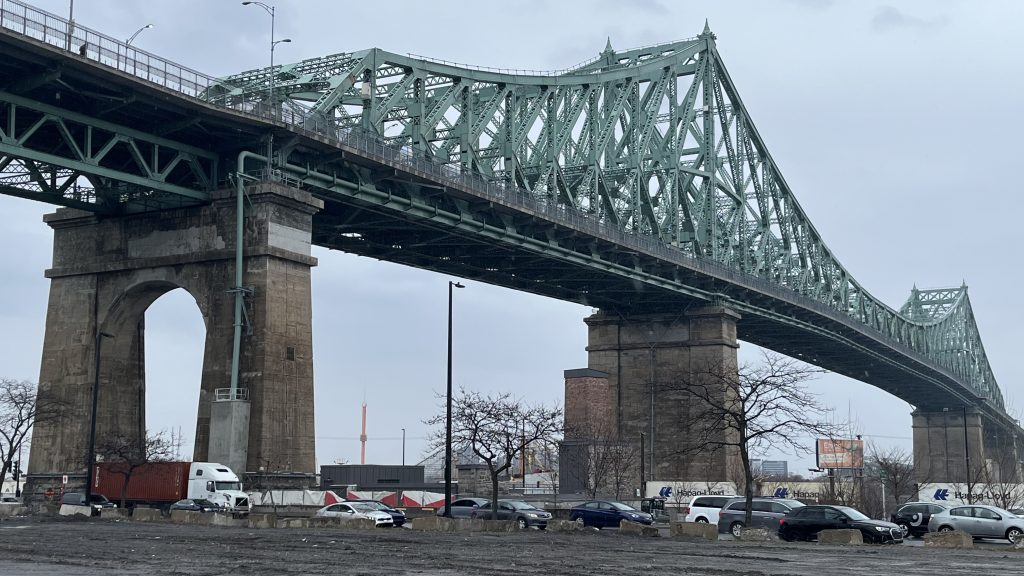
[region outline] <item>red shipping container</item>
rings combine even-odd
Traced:
[[[187,497],[189,473],[192,462],[151,462],[138,467],[131,473],[125,499],[130,502],[163,503],[172,503]],[[121,470],[125,470],[125,465],[118,463],[98,463],[95,470],[93,493],[101,494],[113,502],[120,503],[125,477]]]

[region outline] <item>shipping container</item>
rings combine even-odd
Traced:
[[[130,475],[128,489],[125,494],[126,503],[137,504],[162,504],[171,503],[187,498],[189,477],[191,462],[151,462],[138,467]],[[92,492],[103,495],[115,503],[120,503],[122,496],[121,492],[125,482],[125,476],[121,471],[126,469],[122,463],[100,463],[96,465]]]

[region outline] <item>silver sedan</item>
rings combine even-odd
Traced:
[[[932,515],[928,525],[929,532],[940,532],[956,530],[960,530],[978,538],[1007,539],[1014,544],[1024,536],[1024,518],[1019,517],[1002,508],[986,505],[965,505],[951,508]]]

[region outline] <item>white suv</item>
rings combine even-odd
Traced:
[[[682,508],[685,515],[685,522],[709,523],[717,525],[721,509],[727,502],[736,496],[694,496],[689,505],[689,506]]]

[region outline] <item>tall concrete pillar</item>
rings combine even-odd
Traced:
[[[736,324],[740,317],[735,311],[719,306],[709,306],[677,313],[624,316],[599,313],[586,319],[589,329],[588,368],[607,373],[612,406],[609,419],[622,441],[639,441],[641,432],[646,436],[644,457],[649,479],[676,479],[718,481],[732,480],[738,465],[738,452],[732,449],[698,453],[692,450],[695,430],[701,423],[692,421],[690,415],[700,412],[692,404],[697,401],[681,390],[677,383],[698,381],[704,378],[709,367],[716,367],[727,372],[737,370],[737,351]]]
[[[917,410],[912,413],[913,439],[913,453],[916,479],[917,483],[936,482],[957,483],[980,482],[986,459],[983,422],[980,413],[969,409],[965,412],[961,409],[951,409],[946,411],[928,412]],[[969,479],[967,470],[971,471]]]
[[[178,382],[180,386],[200,386],[194,460],[207,460],[211,443],[211,406],[216,390],[230,387],[234,285],[235,209],[234,191],[218,192],[210,205],[107,218],[65,208],[44,218],[54,231],[53,267],[45,273],[51,279],[38,398],[66,403],[67,411],[64,419],[36,424],[29,468],[29,487],[40,493],[68,474],[73,484],[84,480],[96,357],[97,333],[105,333],[99,365],[97,444],[114,434],[142,438],[146,429],[144,345],[144,311],[165,292],[181,287],[194,298],[206,326],[202,382]],[[305,191],[266,182],[249,188],[245,219],[244,281],[248,324],[243,332],[239,387],[248,390],[250,404],[248,430],[233,432],[247,434],[247,452],[235,471],[241,476],[253,472],[315,473],[310,271],[317,261],[310,255],[312,216],[323,204]]]

